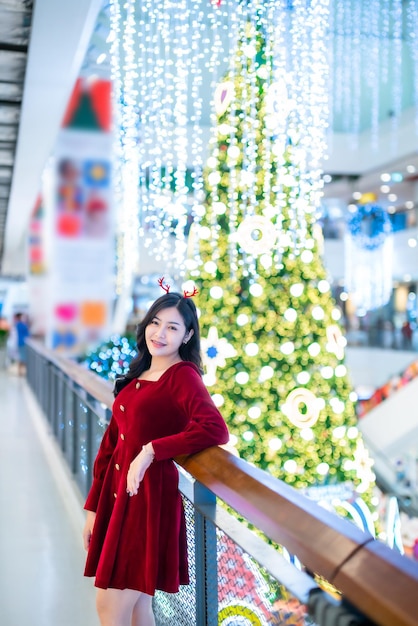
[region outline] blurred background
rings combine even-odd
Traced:
[[[128,3],[76,0],[69,4],[46,0],[0,1],[0,303],[3,367],[14,367],[13,330],[16,313],[23,313],[32,335],[61,354],[83,360],[90,351],[114,335],[133,336],[137,324],[150,302],[160,295],[159,276],[181,290],[193,258],[193,230],[203,198],[203,170],[210,154],[210,136],[224,96],[215,91],[227,74],[234,51],[240,16],[250,2],[218,1],[168,3],[164,13],[150,2]],[[375,453],[389,456],[392,470],[401,467],[399,489],[403,504],[410,507],[416,490],[418,449],[418,417],[410,403],[413,397],[418,343],[417,306],[418,244],[418,45],[416,37],[417,3],[413,0],[331,2],[321,44],[324,55],[322,101],[318,98],[318,119],[323,126],[324,145],[318,140],[318,165],[320,193],[315,215],[322,259],[347,343],[347,366],[358,400],[357,411]],[[283,102],[297,108],[289,93],[278,95],[275,112],[280,117]],[[375,461],[381,483],[385,483],[385,461]],[[396,432],[392,432],[390,415],[403,415]],[[293,2],[286,3],[286,11],[293,12]],[[388,439],[378,439],[382,429]],[[266,2],[266,11],[276,3]]]

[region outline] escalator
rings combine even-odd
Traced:
[[[377,389],[368,401],[359,402],[359,426],[371,455],[375,460],[374,469],[378,486],[385,493],[395,496],[398,500],[400,509],[412,516],[418,516],[418,362],[414,360],[399,376],[393,377],[384,385]]]

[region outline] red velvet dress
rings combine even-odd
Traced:
[[[178,472],[172,459],[178,455],[194,453],[211,446],[227,443],[228,431],[223,419],[213,402],[196,367],[191,362],[181,362],[170,367],[157,381],[133,380],[116,396],[111,420],[105,432],[94,464],[93,483],[85,503],[85,510],[96,511],[96,518],[86,562],[85,576],[96,576],[95,585],[101,588],[134,589],[153,595],[156,589],[168,592],[177,592],[180,584],[188,584],[187,552],[185,520],[182,502],[178,487]],[[147,470],[136,496],[130,497],[126,492],[126,478],[130,463],[150,440],[154,447],[155,459]]]

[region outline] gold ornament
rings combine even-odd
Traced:
[[[363,193],[360,198],[359,203],[360,205],[367,204],[372,204],[376,202],[377,200],[377,196],[375,193],[371,192],[366,192],[368,193]]]

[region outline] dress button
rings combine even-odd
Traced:
[[[118,470],[120,470],[120,466],[117,462],[115,465],[116,470],[120,471]]]
[[[136,385],[136,389],[139,389],[140,387],[140,382],[137,382]]]
[[[113,495],[115,499],[117,498],[117,494],[115,491]]]
[[[120,436],[120,437],[123,441],[125,438],[124,434],[122,433]]]
[[[122,412],[125,411],[125,407],[122,405],[120,405],[120,409]]]

